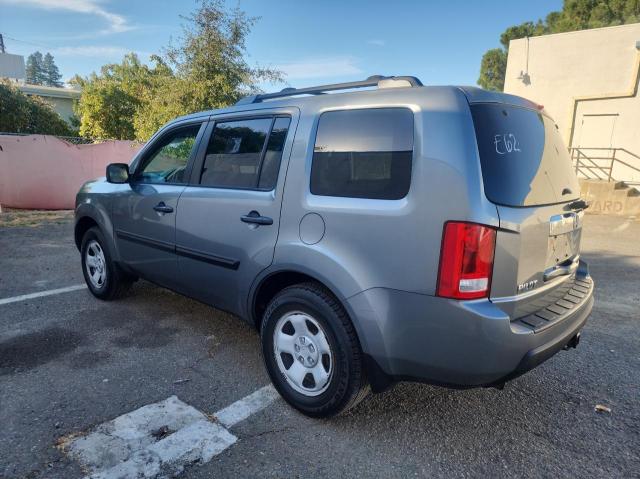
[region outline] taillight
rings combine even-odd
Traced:
[[[447,222],[444,227],[440,258],[440,262],[437,295],[444,297],[458,299],[475,299],[489,296],[493,266],[496,232],[494,228],[473,223],[459,222]]]

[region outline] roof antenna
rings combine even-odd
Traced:
[[[5,53],[5,47],[2,34],[0,32],[0,53]]]

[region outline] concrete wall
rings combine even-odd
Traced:
[[[640,220],[640,192],[634,188],[629,187],[623,183],[619,182],[618,183],[594,180],[580,180],[581,192],[581,197],[585,199],[590,205],[586,212],[589,214],[599,214],[632,217]]]
[[[142,145],[127,141],[115,141],[86,145],[74,145],[51,136],[41,135],[15,136],[0,134],[0,205],[9,207],[31,209],[73,209],[77,191],[84,182],[105,175],[106,166],[110,163],[117,162],[129,163]]]
[[[543,105],[559,126],[567,146],[582,147],[622,147],[640,155],[640,99],[637,94],[640,69],[640,24],[620,26],[542,36],[511,41],[505,80],[505,92],[523,96]]]

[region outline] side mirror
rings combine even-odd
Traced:
[[[123,163],[112,163],[107,166],[106,173],[106,178],[109,183],[121,184],[129,182],[129,168],[127,164]]]

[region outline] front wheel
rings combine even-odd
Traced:
[[[134,279],[123,271],[112,259],[106,246],[106,242],[103,234],[97,227],[93,227],[86,232],[83,238],[81,248],[81,254],[82,268],[86,284],[93,295],[98,298],[104,300],[112,300],[123,296],[129,289]]]
[[[287,402],[305,414],[314,417],[327,417],[339,414],[353,407],[367,395],[369,388],[363,368],[362,351],[354,328],[348,316],[341,305],[328,290],[315,283],[306,283],[286,288],[274,297],[267,308],[262,324],[261,333],[263,355],[267,370],[275,387]]]

